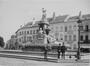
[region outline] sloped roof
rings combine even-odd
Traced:
[[[86,15],[82,15],[82,19],[90,19],[90,14],[84,14]],[[76,20],[80,17],[77,16],[73,16],[68,19],[69,20]]]
[[[31,27],[38,26],[39,21],[35,21],[35,24],[33,26],[33,22],[29,22],[24,26],[22,27]]]
[[[55,20],[54,18],[53,23],[56,22],[54,23],[58,22],[62,22],[66,19],[68,15],[62,15],[64,16],[59,16],[55,17]]]
[[[82,17],[86,19],[90,19],[90,14],[86,14],[82,16]]]

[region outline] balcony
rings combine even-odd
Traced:
[[[80,44],[90,44],[90,40],[82,40],[84,41],[80,41]]]
[[[80,32],[90,32],[90,29],[81,29]]]

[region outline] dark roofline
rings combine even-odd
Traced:
[[[32,26],[33,27],[29,26],[31,27],[23,27],[18,29],[15,33],[17,33],[19,30],[29,28],[33,28],[34,27],[34,28],[39,26]]]

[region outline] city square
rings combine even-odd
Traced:
[[[0,0],[0,15],[1,13],[0,20],[0,62],[0,66],[51,66],[49,65],[56,66],[89,66],[90,64],[90,6],[90,1],[88,0],[67,0],[69,1],[61,0],[42,0],[35,1],[29,0],[22,0],[16,1],[18,0]]]

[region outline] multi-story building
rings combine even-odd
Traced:
[[[78,28],[77,24],[78,26],[77,22],[73,21],[69,21],[68,19],[65,23],[65,19],[69,16],[67,15],[59,16],[55,16],[55,12],[52,17],[53,18],[47,18],[48,22],[49,20],[50,27],[49,25],[51,32],[50,30],[50,34],[53,34],[53,37],[57,40],[55,41],[64,42],[67,46],[68,44],[70,48],[75,49],[77,48],[78,36]],[[39,35],[37,33],[39,28],[38,23],[41,21],[36,21],[34,25],[32,25],[32,22],[27,23],[27,24],[16,31],[17,38],[19,43],[24,45],[29,44],[36,41],[33,40],[37,39],[37,35]],[[41,43],[43,43],[42,40]]]
[[[81,49],[85,49],[85,50],[89,49],[90,52],[90,14],[85,14],[87,15],[82,15],[82,17],[80,27],[80,37],[79,35],[80,39],[80,45]],[[75,23],[78,19],[77,20],[78,16],[74,16],[70,18],[71,21],[75,21]]]
[[[32,25],[32,22],[27,23],[25,26],[24,26],[17,30],[16,33],[18,41],[20,44],[24,44],[28,42],[32,42],[36,37],[38,28],[38,24],[36,24]],[[37,20],[37,22],[38,22],[38,21]]]
[[[81,17],[85,20],[82,20],[81,28],[81,32],[80,37],[82,43],[84,43],[89,44],[90,42],[90,14],[88,15],[84,15]]]
[[[11,40],[8,40],[5,46],[6,49],[17,49],[15,48],[16,46],[17,39],[16,35],[12,35],[10,39]]]

